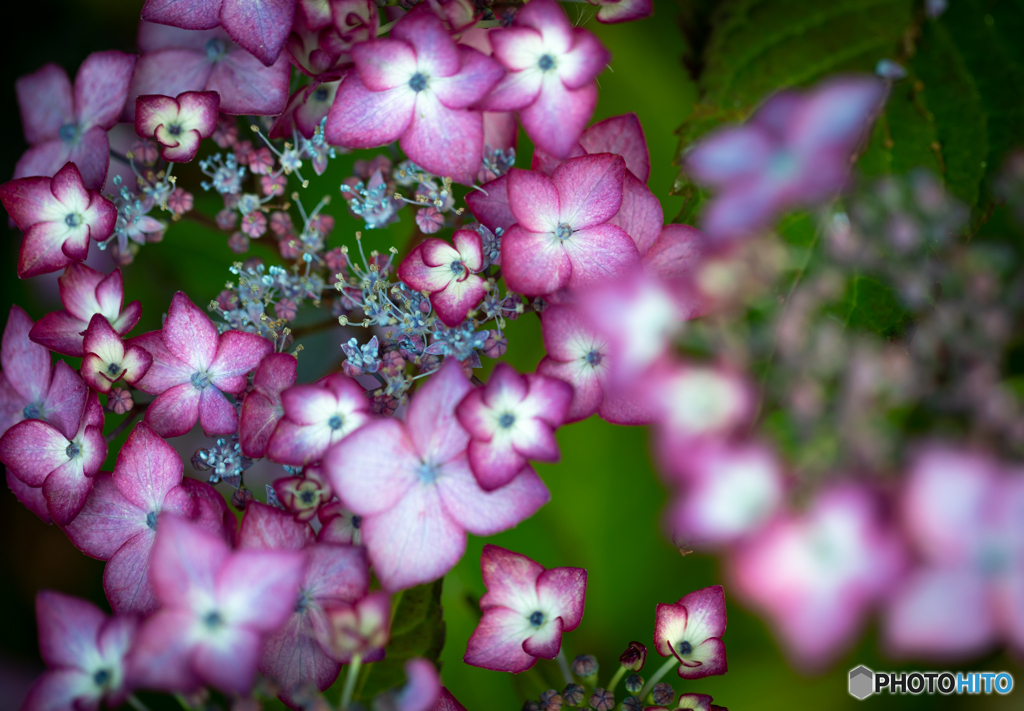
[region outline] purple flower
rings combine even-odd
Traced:
[[[211,137],[217,125],[220,100],[217,91],[185,91],[174,98],[158,95],[141,95],[136,98],[135,129],[139,136],[156,140],[162,146],[161,155],[163,159],[172,162],[188,162],[196,157],[201,139]]]
[[[886,85],[882,80],[869,76],[851,76],[827,81],[803,93],[787,90],[771,96],[744,125],[719,129],[700,141],[685,157],[684,168],[696,182],[716,189],[718,193],[703,214],[702,229],[713,241],[724,242],[747,237],[769,226],[778,215],[792,208],[818,204],[841,190],[847,183],[852,155],[866,134],[886,95]]]
[[[111,707],[119,706],[128,694],[125,659],[135,638],[136,622],[132,617],[109,617],[91,603],[52,591],[41,591],[36,598],[40,653],[49,668],[33,686],[21,708],[25,711],[54,711],[62,709],[95,710],[104,702]]]
[[[306,560],[301,552],[289,550],[242,550],[233,552],[221,538],[173,514],[166,513],[159,518],[156,539],[151,556],[149,575],[160,609],[143,623],[130,659],[131,678],[146,687],[170,691],[191,691],[204,684],[229,692],[246,693],[253,684],[265,639],[282,627],[294,610]]]
[[[88,555],[108,562],[104,570],[104,589],[114,612],[120,614],[148,614],[157,608],[147,572],[150,553],[155,539],[157,522],[161,512],[169,512],[187,518],[193,518],[196,507],[193,497],[183,484],[183,469],[180,457],[168,444],[144,424],[139,424],[133,430],[119,453],[113,474],[101,473],[95,477],[95,484],[78,516],[67,526],[66,532],[74,545]]]
[[[801,514],[778,517],[755,536],[750,537],[737,548],[730,563],[737,591],[772,620],[792,658],[804,669],[820,669],[838,657],[855,641],[869,608],[890,592],[903,566],[903,550],[895,532],[882,519],[877,501],[867,490],[852,485],[839,484],[820,492],[808,510]]]
[[[295,18],[296,0],[262,0],[256,5],[246,0],[147,0],[142,10],[142,18],[147,21],[190,30],[208,30],[221,26],[232,39],[269,67],[277,62]]]
[[[354,44],[376,38],[380,20],[380,15],[377,5],[371,0],[334,0],[330,3],[323,1],[314,13],[302,12],[298,13],[285,47],[299,71],[315,79],[332,80],[340,78],[352,63],[352,48]]]
[[[326,377],[315,384],[294,385],[281,393],[283,415],[267,445],[266,456],[274,461],[295,466],[309,464],[320,460],[329,447],[348,436],[369,420],[370,401],[363,387],[351,378],[336,373]]]
[[[486,493],[477,483],[468,464],[466,449],[470,439],[455,417],[456,406],[472,388],[457,361],[451,359],[412,397],[405,422],[391,418],[372,421],[330,449],[323,460],[335,492],[355,514],[362,516],[361,531],[371,562],[385,589],[394,591],[437,579],[451,569],[464,553],[467,531],[482,536],[504,531],[530,516],[549,499],[549,492],[531,468],[525,467],[508,486]]]
[[[126,347],[117,333],[103,315],[97,313],[92,319],[83,341],[84,356],[80,370],[82,378],[95,391],[109,394],[113,384],[123,379],[129,384],[134,385],[145,375],[152,363],[152,355],[137,345]]]
[[[267,444],[284,412],[281,400],[281,392],[295,383],[297,375],[297,362],[294,356],[281,353],[272,353],[261,361],[253,376],[253,389],[246,395],[242,405],[239,426],[239,436],[242,452],[245,456],[254,459],[265,457]]]
[[[273,483],[273,488],[281,504],[299,521],[308,521],[317,516],[321,506],[333,498],[333,493],[323,474],[321,467],[317,466],[306,466],[303,471],[301,476],[278,478]],[[345,542],[351,544],[351,540]]]
[[[30,146],[15,167],[14,178],[33,176],[52,176],[69,161],[75,163],[80,171],[86,188],[96,190],[102,189],[109,164],[109,141],[106,132],[118,121],[123,109],[137,57],[112,50],[90,54],[80,67],[73,88],[64,69],[54,64],[49,64],[31,74],[18,78],[16,88],[25,139]]]
[[[239,540],[240,550],[304,550],[308,560],[298,586],[298,593],[290,615],[278,631],[266,639],[258,671],[278,682],[282,689],[281,698],[290,703],[303,684],[313,682],[321,692],[333,684],[342,665],[329,655],[330,622],[324,609],[336,604],[353,602],[366,595],[369,584],[369,573],[365,552],[362,548],[314,542],[312,530],[308,524],[297,521],[286,513],[254,501],[245,510]]]
[[[40,488],[50,517],[61,526],[67,525],[80,511],[93,484],[93,479],[107,455],[107,445],[102,435],[103,411],[95,393],[89,393],[81,379],[60,361],[54,369],[54,381],[61,384],[57,391],[51,383],[51,396],[59,394],[67,399],[58,418],[51,414],[49,421],[27,419],[11,427],[0,439],[0,460],[8,467],[8,472],[29,487]]]
[[[674,656],[678,663],[677,673],[681,678],[694,679],[727,673],[725,644],[720,639],[726,628],[726,607],[723,586],[716,585],[689,593],[673,604],[658,604],[656,608],[656,620],[654,638],[656,651],[663,657]]]
[[[553,433],[563,423],[573,396],[573,389],[561,380],[531,373],[522,376],[506,363],[498,363],[484,388],[471,390],[458,406],[456,412],[460,423],[471,436],[468,452],[469,463],[478,482],[484,490],[491,491],[509,483],[527,463],[528,459],[557,463],[560,453]]]
[[[468,109],[481,99],[502,75],[501,67],[492,59],[470,47],[455,44],[440,21],[428,8],[415,8],[396,23],[388,38],[358,44],[353,49],[356,71],[349,73],[342,82],[328,116],[326,136],[329,143],[354,148],[376,147],[398,140],[403,151],[417,165],[434,174],[448,176],[461,183],[471,184],[481,164],[483,151],[483,121],[481,112]]]
[[[87,189],[77,166],[69,162],[51,177],[28,177],[16,179],[0,185],[0,199],[11,218],[25,234],[19,254],[18,277],[25,278],[58,270],[74,262],[87,258],[90,238],[101,242],[113,232],[117,215],[115,206],[95,190]]]
[[[80,357],[84,355],[83,348],[84,334],[93,316],[97,314],[103,315],[119,335],[124,336],[136,325],[141,315],[141,303],[135,300],[124,307],[123,276],[118,268],[106,276],[81,263],[73,262],[66,267],[64,273],[58,280],[61,301],[66,310],[49,313],[31,328],[30,339],[49,349],[65,355]]]
[[[887,606],[884,629],[887,648],[899,655],[945,660],[970,658],[989,650],[997,643],[1006,639],[1017,649],[1024,649],[1024,520],[1021,515],[1024,504],[1024,481],[1019,473],[1008,474],[997,462],[976,454],[931,444],[914,459],[902,496],[901,510],[903,525],[922,562],[898,585]]]
[[[142,95],[176,96],[184,92],[216,91],[220,97],[219,110],[227,114],[278,115],[285,109],[289,90],[290,64],[286,56],[281,56],[270,66],[265,66],[252,54],[234,43],[222,29],[191,31],[143,21],[139,24],[138,43],[141,55],[132,80],[125,109],[125,119],[135,121],[136,98]]]
[[[508,72],[480,105],[489,111],[518,111],[520,121],[535,145],[550,154],[560,158],[568,156],[590,118],[597,101],[596,77],[612,57],[592,33],[581,28],[574,28],[558,4],[552,0],[540,0],[519,9],[512,27],[494,30],[489,34],[495,57]]]
[[[450,327],[459,326],[470,312],[482,302],[487,292],[484,279],[476,273],[483,268],[482,239],[475,230],[462,229],[455,232],[453,238],[454,246],[441,239],[429,238],[420,243],[399,266],[398,273],[401,280],[417,291],[428,293],[432,306],[443,323]]]
[[[270,138],[280,138],[291,139],[293,128],[306,138],[310,139],[314,136],[316,128],[320,126],[322,119],[326,117],[336,95],[341,80],[301,87],[292,94],[284,112],[275,122],[269,134]],[[313,158],[315,167],[318,156],[322,161],[323,157],[319,154]],[[317,169],[317,175],[322,174],[323,169]]]
[[[562,634],[577,628],[583,616],[587,574],[584,569],[567,567],[546,569],[526,556],[489,544],[482,549],[481,564],[483,580],[488,592],[479,600],[484,615],[469,640],[464,660],[467,664],[497,671],[517,673],[530,669],[539,657],[554,659],[561,649]]]
[[[563,305],[551,305],[541,315],[542,333],[547,354],[536,368],[539,374],[559,379],[573,387],[574,393],[566,417],[566,423],[585,419],[596,412],[604,419],[617,424],[645,424],[652,421],[653,416],[641,398],[631,393],[606,388],[613,363],[608,342],[593,331],[575,308]]]
[[[138,384],[139,389],[158,396],[146,411],[145,421],[161,437],[181,436],[193,428],[198,420],[207,435],[232,434],[238,429],[238,414],[234,404],[226,398],[224,393],[239,394],[247,387],[247,376],[273,349],[273,343],[256,334],[230,330],[220,335],[208,316],[196,307],[182,291],[173,297],[163,329],[130,339],[129,344],[140,346],[151,354],[153,363],[146,375]]]
[[[549,178],[541,173],[514,169],[509,172],[507,186],[508,204],[517,222],[502,236],[501,257],[505,280],[511,290],[531,296],[550,294],[564,287],[575,289],[619,276],[640,263],[636,245],[626,232],[609,222],[619,212],[622,202],[625,163],[620,156],[597,154],[571,159],[558,166]]]

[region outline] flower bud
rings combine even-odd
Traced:
[[[622,711],[641,711],[644,709],[644,705],[637,696],[628,696],[621,704]]]
[[[507,350],[509,339],[495,330],[489,330],[487,338],[484,343],[483,351],[489,358],[496,359],[502,357]]]
[[[584,679],[595,677],[599,669],[598,661],[593,655],[579,655],[573,661],[572,666],[572,670],[575,675]]]
[[[655,704],[666,707],[673,703],[675,696],[675,691],[668,683],[660,682],[654,685],[651,694]]]
[[[585,695],[584,687],[578,684],[570,683],[564,689],[562,693],[563,700],[566,705],[574,707],[582,703]]]
[[[647,650],[643,644],[635,641],[631,641],[626,651],[620,655],[620,662],[623,667],[632,671],[640,671],[646,662]]]
[[[596,688],[590,699],[590,706],[596,711],[612,711],[615,705],[614,694],[602,688]]]
[[[555,689],[549,689],[541,694],[540,699],[541,707],[542,711],[560,711],[563,704],[563,698]]]
[[[524,703],[522,707],[522,711],[541,711],[541,706],[537,701],[533,700],[529,700]]]
[[[255,500],[255,497],[251,490],[243,486],[238,489],[236,489],[232,495],[231,502],[232,506],[237,510],[244,511],[248,503]]]
[[[129,411],[134,407],[134,403],[131,394],[129,390],[115,387],[111,391],[107,398],[107,408],[116,414],[121,415]]]
[[[191,459],[192,467],[197,471],[208,471],[212,468],[209,462],[209,455],[206,449],[200,448],[196,450]]]
[[[634,673],[627,676],[624,683],[627,690],[631,693],[635,694],[640,692],[644,684],[644,679],[638,674]]]

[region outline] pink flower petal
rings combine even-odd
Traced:
[[[105,130],[112,128],[122,113],[128,93],[129,85],[136,62],[137,56],[113,50],[90,54],[80,67],[75,82],[75,112],[80,128],[84,130],[97,126]]]
[[[239,436],[243,454],[251,458],[259,458],[266,455],[267,444],[283,414],[281,408],[265,396],[255,391],[248,394],[243,402],[240,415]]]
[[[473,48],[460,45],[458,49],[461,66],[457,73],[449,77],[432,78],[430,87],[442,104],[452,109],[466,109],[480,101],[488,92],[504,75],[504,70],[496,61]]]
[[[198,413],[198,418],[204,432],[207,436],[216,435],[229,435],[235,433],[238,428],[238,414],[233,403],[217,388],[210,386],[202,390],[199,400]]]
[[[200,397],[203,391],[198,390],[189,381],[172,387],[162,393],[151,403],[146,412],[144,421],[161,437],[174,437],[183,435],[190,431],[200,419]],[[209,407],[215,414],[219,411],[209,405]]]
[[[559,57],[555,72],[568,89],[577,89],[594,80],[611,60],[611,54],[591,32],[577,26],[573,31],[573,45],[571,49]]]
[[[611,153],[623,156],[627,168],[640,182],[646,184],[650,173],[650,161],[648,149],[642,127],[635,113],[629,113],[600,121],[587,128],[580,137],[579,143],[587,153]]]
[[[567,157],[573,149],[592,114],[597,100],[597,89],[594,82],[569,91],[554,72],[545,73],[540,93],[535,101],[519,113],[520,122],[527,133],[538,147],[557,158]]]
[[[80,668],[84,662],[96,655],[99,632],[107,618],[95,605],[80,599],[46,590],[36,596],[36,614],[38,622],[40,655],[49,666]]]
[[[538,233],[553,232],[559,224],[562,211],[558,189],[551,179],[539,173],[512,168],[507,177],[507,199],[511,211],[521,228]]]
[[[537,592],[540,604],[556,611],[564,624],[563,631],[571,631],[578,626],[584,613],[587,573],[585,569],[564,567],[545,570],[537,580]]]
[[[401,424],[392,418],[369,423],[327,451],[323,463],[333,488],[348,507],[362,515],[381,513],[395,506],[415,484],[421,461]],[[364,475],[360,472],[371,472],[372,476]]]
[[[484,491],[476,481],[466,459],[462,457],[454,460],[445,465],[442,476],[437,479],[437,486],[446,512],[464,528],[475,535],[492,535],[508,529],[529,518],[542,506],[550,500],[550,493],[532,468],[526,467],[507,485],[494,491]]]
[[[220,23],[232,38],[267,66],[272,66],[279,56],[293,24],[296,4],[295,0],[224,0],[220,13]]]
[[[299,551],[269,550],[242,550],[230,556],[222,566],[217,575],[217,599],[222,610],[233,626],[244,626],[263,633],[271,633],[284,623],[294,609],[306,559],[305,554]]]
[[[176,692],[183,689],[195,689],[201,684],[190,658],[192,646],[192,632],[195,620],[190,612],[172,608],[166,608],[158,611],[140,627],[135,645],[129,658],[129,676],[133,684],[149,688]]]
[[[209,29],[218,26],[221,2],[217,0],[147,0],[142,10],[142,18],[148,22],[165,24],[190,30]]]
[[[41,487],[50,473],[68,461],[67,449],[70,443],[63,435],[51,426],[39,420],[24,420],[7,431],[0,440],[0,460],[7,466],[8,470],[29,486]]]
[[[158,518],[156,541],[153,548],[150,576],[156,597],[164,605],[191,607],[197,594],[214,594],[219,573],[230,555],[230,550],[225,542],[194,524],[172,514],[165,514]]]
[[[505,607],[496,607],[485,611],[482,618],[468,641],[467,650],[463,658],[464,663],[490,670],[517,673],[530,669],[536,662],[537,658],[524,650],[523,643],[531,630],[530,622],[517,612]]]
[[[563,244],[565,253],[572,266],[568,284],[571,290],[606,283],[611,279],[620,278],[639,266],[640,260],[636,245],[630,237],[622,229],[611,224],[604,224],[574,232]]]
[[[298,521],[288,512],[257,502],[253,502],[246,507],[238,539],[238,549],[243,550],[249,549],[260,550],[300,550],[314,542],[315,534],[308,523]]]
[[[162,333],[165,346],[176,357],[196,371],[205,372],[210,370],[218,353],[218,331],[208,316],[191,302],[185,293],[178,291],[172,299]]]
[[[450,77],[460,70],[460,56],[456,45],[440,20],[430,9],[425,7],[421,10],[415,9],[402,18],[391,31],[391,37],[407,42],[414,48],[419,69],[432,77]]]
[[[513,214],[508,202],[507,187],[508,176],[504,175],[484,185],[480,189],[472,191],[465,198],[474,216],[483,224],[493,231],[498,228],[506,230],[518,221]]]
[[[139,508],[148,511],[158,510],[169,491],[181,484],[183,475],[182,461],[176,451],[164,440],[155,434],[144,422],[134,428],[119,453],[113,479],[118,489],[126,499]]]
[[[29,403],[41,403],[50,387],[52,368],[50,355],[45,348],[29,340],[29,334],[33,326],[32,320],[18,305],[12,305],[0,345],[0,362],[3,372],[12,388]]]
[[[100,473],[94,479],[94,485],[81,512],[65,529],[73,544],[89,556],[107,561],[125,543],[136,536],[149,530],[147,523],[147,511],[127,501],[117,489],[110,474]]]
[[[147,351],[153,358],[152,364],[143,379],[137,383],[137,387],[145,392],[160,394],[175,386],[185,384],[192,386],[190,381],[192,374],[196,371],[175,356],[165,347],[162,331],[154,331],[133,338],[126,342],[129,347],[136,345]]]
[[[410,159],[423,168],[435,174],[453,178],[457,182],[468,185],[472,185],[482,160],[483,144],[483,130],[482,117],[480,112],[448,108],[436,97],[425,91],[416,95],[411,121],[401,137],[400,146]]]
[[[470,438],[455,417],[455,407],[472,387],[457,361],[451,359],[445,361],[439,370],[416,393],[410,402],[406,422],[408,435],[421,458],[434,464],[441,464],[464,452]]]
[[[60,128],[64,125],[74,122],[72,86],[64,69],[53,63],[44,66],[32,73],[18,78],[15,85],[25,139],[29,145],[35,145],[43,141],[57,138]]]
[[[627,171],[624,177],[623,186],[622,205],[618,213],[609,220],[609,224],[615,225],[623,229],[633,240],[640,254],[645,255],[661,234],[664,216],[660,202],[653,194],[647,186]]]
[[[559,222],[569,224],[575,231],[602,224],[613,218],[622,206],[625,163],[621,156],[605,153],[572,158],[554,169],[551,179],[559,195]],[[514,197],[510,191],[510,200]]]
[[[56,524],[63,527],[72,521],[82,509],[93,484],[92,478],[86,475],[83,459],[75,458],[67,461],[52,471],[43,483],[43,494],[47,502],[48,511]]]
[[[153,593],[148,573],[149,561],[155,538],[155,533],[149,529],[128,540],[110,557],[104,570],[103,583],[105,593],[115,614],[132,614],[145,615],[153,612],[160,606]]]
[[[408,42],[397,39],[378,39],[358,44],[353,48],[352,53],[360,81],[370,91],[379,92],[406,86],[416,70],[416,53]]]
[[[523,650],[532,656],[552,659],[556,657],[561,648],[561,638],[564,622],[560,616],[544,625],[542,629],[529,636],[522,644]]]
[[[388,91],[372,92],[362,84],[357,73],[349,73],[342,82],[327,117],[326,136],[328,143],[354,148],[365,148],[381,146],[396,140],[406,131],[412,121],[417,94],[405,85]]]
[[[40,518],[46,524],[52,523],[41,487],[30,487],[15,476],[7,469],[6,476],[6,481],[9,488],[19,502]]]
[[[260,115],[275,116],[283,111],[287,103],[290,72],[290,62],[283,52],[272,65],[266,66],[256,57],[243,49],[233,49],[228,52],[227,56],[214,65],[204,86],[198,87],[208,91],[215,91],[221,96],[220,111],[232,115]]]
[[[264,357],[273,352],[273,343],[257,334],[238,331],[229,331],[220,336],[216,351],[216,356],[209,369],[211,383],[219,389],[229,393],[237,393],[243,391],[247,383],[246,375],[257,367]]]
[[[480,599],[481,609],[485,612],[495,607],[504,607],[516,610],[522,614],[529,614],[529,609],[537,604],[536,595],[537,580],[545,569],[540,564],[525,556],[491,544],[486,544],[481,555],[481,570],[483,582],[488,591]]]

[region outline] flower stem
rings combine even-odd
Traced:
[[[645,684],[639,695],[640,700],[645,699],[652,689],[654,685],[658,683],[670,670],[679,665],[679,661],[674,656],[670,656],[666,661]]]
[[[561,647],[556,658],[565,682],[568,685],[574,683],[574,678],[568,664],[564,651]]]
[[[362,659],[360,653],[353,656],[349,665],[346,679],[339,707],[339,711],[347,711],[351,703],[356,681],[361,665]]]
[[[135,404],[132,410],[118,426],[109,434],[105,437],[105,441],[108,445],[121,434],[141,415],[145,412],[150,403],[143,403],[139,404]]]
[[[132,694],[127,697],[127,701],[130,706],[138,711],[150,711],[148,707],[139,699],[133,694]]]
[[[628,668],[621,666],[612,678],[607,687],[606,687],[609,692],[613,692],[618,683],[624,675]]]

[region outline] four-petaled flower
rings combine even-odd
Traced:
[[[448,359],[411,400],[405,422],[392,418],[375,420],[332,447],[323,458],[334,491],[361,519],[361,535],[376,573],[385,589],[394,591],[437,579],[450,570],[465,552],[466,532],[489,536],[509,528],[532,515],[551,495],[531,467],[524,467],[508,485],[492,492],[483,491],[472,474],[465,452],[470,439],[455,417],[456,406],[472,388],[457,360]]]
[[[265,639],[283,625],[294,610],[306,560],[304,553],[291,550],[243,550],[232,552],[225,540],[167,511],[160,518],[150,560],[149,577],[160,609],[141,626],[130,662],[131,677],[145,687],[171,691],[193,690],[207,684],[227,692],[246,693],[253,684]]]
[[[460,422],[472,438],[468,448],[469,463],[481,487],[488,491],[501,487],[511,481],[526,464],[528,459],[549,462],[558,462],[559,452],[553,431],[563,423],[573,396],[573,389],[561,380],[531,373],[522,376],[506,363],[499,363],[484,387],[472,390],[459,405],[456,412]]]
[[[450,327],[456,327],[462,323],[470,311],[480,304],[487,292],[485,280],[477,274],[483,267],[482,240],[478,232],[462,228],[453,235],[454,246],[441,239],[428,238],[415,248],[399,266],[398,275],[403,281],[414,289],[428,293],[431,304],[441,320]]]
[[[178,94],[175,98],[159,95],[142,95],[136,98],[135,128],[138,135],[145,138],[153,138],[162,146],[161,157],[169,162],[188,162],[195,158],[202,139],[211,137],[217,125],[220,99],[216,91],[189,91]]]
[[[480,111],[470,110],[502,76],[502,69],[493,59],[470,47],[455,44],[442,23],[427,7],[414,9],[398,21],[387,38],[357,44],[352,50],[356,70],[348,73],[342,83],[327,117],[326,136],[329,143],[354,148],[376,147],[398,140],[403,151],[415,164],[437,175],[449,176],[459,182],[471,185],[481,164],[483,151],[483,119]]]
[[[297,466],[319,461],[330,446],[348,436],[370,419],[370,401],[363,387],[354,380],[342,374],[331,374],[315,384],[294,385],[281,392],[283,415],[267,445],[266,454],[268,458],[281,463]]]
[[[83,379],[90,387],[98,392],[109,393],[114,383],[123,379],[129,384],[135,384],[144,376],[152,363],[152,356],[140,346],[134,345],[126,347],[117,333],[103,315],[97,313],[92,319],[86,332],[83,345],[84,355],[80,371]]]
[[[115,206],[95,190],[87,189],[77,166],[73,163],[66,163],[52,178],[39,176],[19,178],[0,185],[0,200],[17,226],[25,233],[19,256],[18,275],[23,279],[63,268],[71,263],[87,259],[90,239],[102,241],[113,232],[117,215]]]
[[[575,289],[618,277],[639,265],[639,253],[635,243],[625,231],[609,222],[618,213],[622,203],[625,164],[622,157],[610,154],[594,154],[571,159],[555,168],[550,178],[542,173],[513,169],[509,172],[507,186],[509,207],[517,222],[503,235],[501,247],[502,268],[509,289],[531,296],[550,294],[564,287]]]
[[[110,707],[119,706],[130,692],[126,671],[126,657],[135,639],[136,621],[133,617],[109,617],[90,602],[51,591],[41,591],[36,598],[40,653],[49,668],[33,686],[21,708],[25,711],[52,711],[64,709],[97,709],[103,701]]]
[[[656,650],[662,657],[674,656],[678,664],[678,675],[683,678],[694,679],[727,673],[727,666],[725,646],[721,639],[726,627],[726,608],[723,589],[720,585],[705,588],[689,593],[673,604],[658,604],[656,608],[656,621],[654,637]]]
[[[238,427],[238,413],[233,403],[226,398],[225,393],[238,394],[246,388],[248,375],[273,349],[273,343],[256,334],[230,330],[220,335],[208,316],[196,307],[182,291],[173,297],[163,329],[130,339],[129,344],[141,346],[153,356],[153,364],[137,387],[157,396],[146,412],[145,421],[162,437],[180,436],[188,432],[198,421],[207,435],[234,433]]]
[[[526,556],[489,544],[484,547],[481,559],[482,576],[488,592],[479,600],[483,615],[468,644],[464,659],[467,664],[494,670],[518,673],[531,668],[539,657],[554,659],[561,649],[562,634],[577,628],[583,616],[587,574],[584,569],[567,567],[546,569]]]

